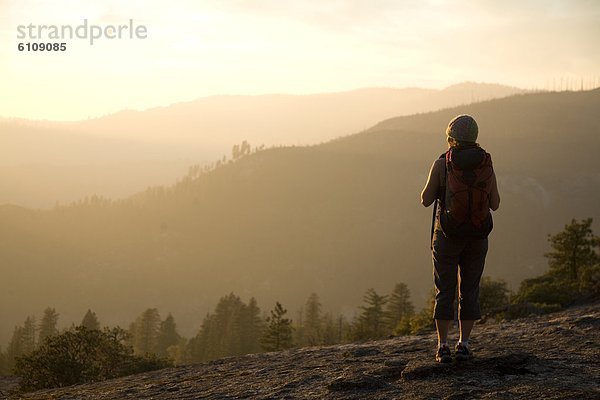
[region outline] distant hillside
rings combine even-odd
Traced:
[[[408,399],[508,399],[512,400],[549,399],[599,399],[600,370],[597,365],[597,350],[600,345],[600,306],[595,304],[545,316],[525,318],[514,321],[477,325],[470,341],[475,357],[472,361],[436,364],[433,359],[435,340],[434,334],[399,337],[387,340],[333,346],[313,347],[227,358],[199,364],[167,369],[96,383],[46,390],[7,397],[13,399],[39,400],[75,398],[85,400],[99,399],[112,400],[127,398],[162,400],[196,398],[217,399],[243,398],[262,399]],[[8,395],[14,390],[17,379],[0,379],[0,391]]]
[[[253,146],[298,145],[314,144],[366,129],[384,118],[433,110],[523,92],[517,88],[490,84],[464,83],[441,90],[410,88],[368,88],[345,92],[307,95],[215,96],[142,111],[125,111],[100,118],[76,122],[52,122],[0,119],[0,204],[9,203],[34,207],[50,207],[57,201],[64,203],[93,194],[116,198],[122,198],[152,185],[166,184],[185,173],[187,166],[197,163],[206,164],[231,154],[232,146],[246,140]]]
[[[217,156],[229,151],[232,145],[247,140],[256,145],[311,145],[363,130],[392,115],[407,115],[516,94],[525,92],[518,88],[494,84],[472,83],[468,82],[451,86],[442,90],[415,88],[366,88],[343,92],[305,95],[272,94],[264,95],[229,95],[213,96],[143,111],[126,111],[75,124],[74,128],[111,137],[125,137],[171,144],[176,143],[212,148],[221,148]]]
[[[317,292],[326,308],[349,313],[360,304],[365,290],[372,286],[381,293],[390,292],[395,282],[406,281],[418,306],[423,305],[431,287],[429,236],[431,211],[419,205],[419,195],[432,162],[445,149],[445,126],[454,114],[469,112],[479,120],[481,145],[492,153],[503,202],[495,217],[486,274],[506,279],[514,289],[522,279],[545,271],[546,234],[560,230],[572,218],[594,217],[598,232],[600,192],[600,169],[596,160],[600,141],[600,90],[588,92],[527,94],[424,114],[385,120],[368,131],[316,146],[279,148],[261,151],[194,178],[184,179],[176,186],[141,193],[128,201],[110,205],[98,200],[49,212],[37,212],[11,207],[0,207],[0,263],[3,267],[3,278],[0,282],[0,313],[7,330],[33,312],[51,305],[61,312],[62,321],[78,321],[86,308],[93,308],[105,324],[125,324],[146,307],[157,307],[163,312],[172,311],[186,336],[192,334],[220,296],[233,291],[244,298],[256,296],[262,310],[269,310],[277,299],[289,308],[292,318],[311,292]]]

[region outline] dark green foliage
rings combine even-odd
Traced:
[[[508,305],[505,312],[501,314],[506,318],[510,319],[530,316],[531,315],[540,315],[561,310],[563,307],[558,304],[535,303],[527,302],[521,302]]]
[[[433,316],[435,304],[435,296],[436,294],[435,289],[431,289],[430,296],[426,307],[424,308],[418,313],[411,317],[409,322],[410,328],[410,333],[419,333],[430,330],[435,329],[435,324]]]
[[[404,315],[397,323],[395,328],[393,329],[392,334],[397,335],[406,335],[412,333],[411,322],[415,316],[414,312],[412,315]]]
[[[385,321],[385,316],[384,307],[387,301],[387,296],[381,296],[372,288],[368,289],[364,297],[364,301],[366,305],[360,307],[362,313],[354,320],[352,328],[352,338],[355,340],[365,340],[381,338],[389,334]]]
[[[386,323],[390,332],[396,334],[405,334],[409,332],[410,328],[410,317],[414,315],[414,307],[410,299],[410,291],[405,283],[397,283],[394,288],[393,292],[390,296],[386,306]]]
[[[262,333],[262,322],[259,317],[260,311],[254,298],[250,300],[248,305],[244,304],[239,297],[232,293],[227,296],[221,298],[213,314],[208,314],[204,319],[199,333],[189,341],[187,354],[189,361],[197,362],[211,360],[228,356],[245,354],[260,351],[259,340]]]
[[[242,345],[242,349],[244,353],[256,353],[261,351],[260,339],[264,328],[264,322],[260,316],[260,308],[258,307],[256,299],[252,297],[245,308],[243,308],[241,318],[241,325],[243,329],[241,341]]]
[[[24,355],[34,350],[36,346],[36,324],[35,317],[30,316],[24,321],[21,339],[21,344]]]
[[[592,300],[600,298],[600,262],[596,262],[596,264],[588,267],[583,270],[580,275],[579,280],[579,288],[584,298],[587,299]]]
[[[329,312],[324,315],[323,320],[323,345],[330,345],[342,342],[344,338],[343,333],[343,329],[345,322],[341,314],[337,319]]]
[[[551,274],[563,281],[579,282],[585,270],[590,268],[600,262],[598,255],[597,249],[600,244],[600,238],[594,235],[591,228],[592,218],[588,218],[579,222],[573,219],[570,224],[566,225],[563,231],[555,235],[549,235],[548,239],[553,250],[545,254],[549,264]]]
[[[432,311],[431,313],[427,308],[423,308],[420,312],[414,315],[409,321],[409,333],[413,334],[420,333],[434,329],[435,329],[435,324]]]
[[[4,376],[9,374],[10,370],[8,364],[8,358],[6,353],[2,351],[2,349],[0,346],[0,376]]]
[[[262,338],[261,343],[264,350],[269,351],[276,351],[292,347],[292,331],[291,320],[283,317],[287,312],[278,301],[275,307],[271,312],[271,316],[266,319],[267,325]]]
[[[57,325],[59,315],[54,308],[46,308],[43,316],[39,326],[38,341],[39,344],[42,344],[47,337],[55,336],[58,332]]]
[[[481,278],[480,287],[480,306],[482,314],[484,315],[495,310],[499,310],[509,304],[509,294],[510,292],[505,281],[501,280],[494,280],[490,277],[485,277]]]
[[[17,325],[14,329],[13,334],[9,342],[6,353],[6,367],[10,372],[14,367],[15,359],[25,353],[23,346],[23,327]]]
[[[305,308],[303,326],[303,342],[302,344],[311,346],[321,344],[323,343],[323,327],[322,306],[316,293],[312,293],[309,297],[306,303]]]
[[[574,282],[564,281],[550,274],[545,274],[541,276],[524,280],[521,284],[519,291],[514,302],[528,302],[536,304],[554,304],[562,306],[566,306],[576,300],[578,293],[578,287]]]
[[[133,348],[135,353],[140,355],[147,354],[153,354],[157,352],[158,339],[161,320],[158,310],[155,308],[145,310],[138,318],[137,318],[131,329]]]
[[[89,330],[99,330],[100,328],[100,324],[97,317],[95,313],[88,309],[80,325],[85,327]]]
[[[38,349],[27,355],[17,358],[14,372],[21,377],[20,386],[25,391],[65,386],[89,382],[93,382],[166,367],[171,365],[167,360],[155,357],[141,357],[132,355],[132,349],[122,343],[127,333],[119,328],[99,330],[89,330],[82,326],[77,326],[57,336],[48,337]]]
[[[539,305],[557,305],[563,307],[579,301],[589,300],[598,297],[600,286],[600,258],[598,254],[600,239],[594,235],[591,226],[593,219],[589,218],[579,222],[574,219],[562,231],[555,235],[549,235],[549,240],[552,250],[545,255],[549,262],[549,271],[541,276],[524,280],[515,298],[515,303],[531,303]]]
[[[175,322],[173,316],[169,313],[165,320],[161,322],[157,340],[156,354],[161,357],[165,357],[169,356],[169,349],[180,344],[182,339],[177,331]]]
[[[16,326],[14,329],[13,334],[7,348],[6,355],[6,368],[10,371],[12,371],[15,365],[15,360],[19,357],[30,353],[35,349],[36,341],[35,317],[27,317],[22,326]]]

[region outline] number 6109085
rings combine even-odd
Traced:
[[[66,51],[66,43],[49,43],[51,42],[46,43],[42,42],[43,43],[37,43],[35,42],[31,43],[18,43],[18,50],[21,51]]]

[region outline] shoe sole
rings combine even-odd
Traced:
[[[452,357],[450,356],[444,356],[436,358],[436,361],[439,363],[448,363],[452,362]]]

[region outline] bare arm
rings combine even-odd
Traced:
[[[444,159],[437,159],[433,164],[431,168],[427,182],[421,194],[421,203],[426,207],[432,204],[437,197],[440,185],[440,181],[441,169],[444,168]]]
[[[490,203],[490,209],[494,211],[495,211],[499,208],[500,202],[500,198],[498,190],[496,177],[494,172],[491,182]]]

